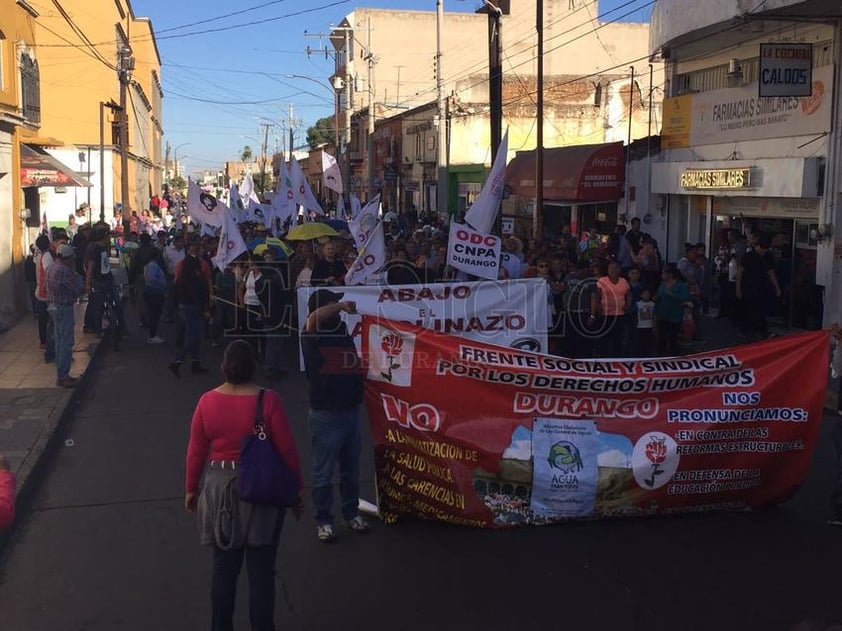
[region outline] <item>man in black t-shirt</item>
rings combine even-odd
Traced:
[[[115,290],[114,279],[111,270],[109,253],[110,249],[110,234],[105,228],[96,228],[92,234],[92,240],[87,246],[84,259],[85,273],[85,288],[89,298],[85,316],[85,326],[87,331],[98,335],[102,334],[102,320],[105,309],[106,301],[113,296]],[[122,313],[119,313],[119,320],[122,324]],[[119,301],[116,301],[118,309],[120,308]]]
[[[781,299],[781,289],[774,270],[774,260],[769,252],[770,242],[768,235],[760,235],[756,246],[742,257],[738,270],[736,284],[736,295],[741,313],[744,333],[749,336],[759,336],[762,340],[768,336],[768,332],[765,317],[771,310],[774,299]]]
[[[339,464],[341,511],[347,526],[355,532],[364,533],[370,529],[358,512],[361,439],[359,410],[363,397],[364,370],[353,340],[341,318],[341,313],[356,314],[356,304],[351,301],[341,301],[343,294],[319,288],[310,297],[308,302],[309,316],[303,328],[301,336],[306,375],[309,381],[309,418],[312,447],[313,506],[318,540],[328,543],[334,539],[332,507],[333,502],[332,481],[335,465]]]
[[[342,260],[336,256],[336,245],[331,241],[324,245],[322,250],[323,258],[320,258],[314,265],[310,281],[312,286],[330,285],[332,286],[344,284],[344,277],[347,270]]]

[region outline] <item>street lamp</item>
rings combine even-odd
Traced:
[[[302,75],[288,73],[283,76],[292,79],[301,79],[309,81],[318,85],[331,93],[334,100],[334,119],[336,152],[338,152],[340,144],[339,115],[339,92],[345,87],[341,84],[341,80],[337,81],[337,85],[332,86],[324,82],[311,77]]]
[[[192,144],[191,142],[187,142],[179,145],[174,148],[174,154],[175,176],[179,175],[178,174],[178,150],[182,147],[187,146]]]

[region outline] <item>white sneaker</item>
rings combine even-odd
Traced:
[[[335,537],[332,525],[328,524],[317,525],[317,536],[320,541],[326,543],[333,541]]]
[[[359,515],[348,521],[347,520],[346,524],[349,529],[360,534],[365,534],[369,532],[370,528],[369,524]]]
[[[147,343],[150,344],[160,344],[164,343],[164,339],[158,336],[154,336],[156,337],[151,337],[147,339]]]

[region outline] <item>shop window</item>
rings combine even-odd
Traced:
[[[27,121],[36,125],[40,125],[41,118],[40,97],[40,74],[37,61],[28,53],[23,53],[20,58],[21,94],[21,103],[24,117]]]

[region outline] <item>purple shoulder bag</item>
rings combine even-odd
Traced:
[[[275,448],[267,433],[264,421],[263,404],[265,389],[261,388],[258,395],[253,432],[246,436],[241,443],[240,459],[237,470],[237,491],[240,499],[250,503],[270,505],[280,507],[293,507],[299,502],[298,481],[297,476],[289,467]]]

